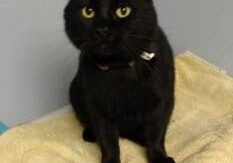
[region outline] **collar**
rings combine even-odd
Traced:
[[[106,64],[97,64],[97,66],[98,66],[100,70],[105,72],[110,70],[113,69],[127,68],[134,67],[135,65],[135,60],[132,60],[127,63],[115,63],[110,65]],[[152,60],[155,56],[155,53],[144,52],[139,56],[143,59],[147,61],[148,61]]]
[[[108,64],[110,65],[106,64],[98,64],[98,66],[100,70],[105,72],[110,70],[113,69],[118,69],[123,68],[134,67],[135,63],[135,61],[133,60],[131,61],[130,61],[127,63],[120,63]]]

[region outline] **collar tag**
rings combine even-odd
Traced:
[[[145,60],[149,61],[155,57],[155,53],[142,52],[144,53],[141,54],[141,58]]]

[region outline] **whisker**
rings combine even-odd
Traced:
[[[128,47],[126,45],[122,44],[120,44],[121,47],[125,49],[127,55],[133,59],[134,60],[135,59],[133,55],[130,53],[127,52],[130,51],[130,52],[132,51],[128,49]]]
[[[131,35],[126,35],[128,38],[141,39],[149,41],[154,41],[153,38],[143,37],[144,36]]]
[[[138,51],[137,51],[129,45],[127,44],[125,44],[125,47],[134,54],[137,55],[138,53]]]
[[[140,48],[143,49],[145,49],[140,45],[135,45],[135,44],[131,42],[129,45],[129,47],[137,53],[137,55],[142,53],[143,50],[138,49]],[[138,47],[139,47],[139,48],[138,48]]]

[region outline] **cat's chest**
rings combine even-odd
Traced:
[[[94,79],[92,80],[96,82],[98,88],[93,88],[94,90],[92,91],[96,91],[100,93],[107,98],[113,100],[123,100],[122,97],[128,98],[131,96],[133,96],[134,92],[135,91],[139,88],[141,84],[139,82],[138,77],[136,73],[133,69],[129,69],[123,70],[124,69],[120,70],[114,70],[107,72],[101,73],[98,75],[97,73],[95,80]]]
[[[110,106],[123,109],[129,108],[128,109],[137,107],[141,107],[145,104],[144,103],[148,102],[151,97],[155,95],[155,91],[154,93],[153,88],[156,84],[155,80],[154,83],[150,78],[144,79],[137,71],[132,68],[128,69],[116,70],[113,70],[108,72],[96,74],[88,79],[88,84],[87,88],[90,88],[86,91],[90,92],[89,95],[92,96],[91,99],[95,99],[95,101],[106,106]]]

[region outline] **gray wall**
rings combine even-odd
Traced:
[[[203,58],[216,65],[226,70],[229,74],[233,75],[233,0],[155,0],[155,4],[158,10],[161,23],[167,33],[176,53],[182,52],[186,49],[188,49],[195,53],[199,55]]]
[[[77,57],[78,51],[74,49],[67,39],[63,31],[63,25],[62,12],[67,0],[45,0],[41,1],[35,0],[22,0],[18,1],[0,0],[0,7],[0,85],[0,121],[4,121],[11,126],[28,121],[52,111],[68,103],[67,95],[68,85],[76,70],[77,64]],[[182,52],[188,49],[200,55],[211,62],[225,69],[233,74],[233,68],[232,63],[233,57],[232,53],[233,49],[233,12],[232,8],[233,4],[233,0],[171,0],[156,0],[155,4],[158,10],[161,23],[167,33],[176,53]]]
[[[70,44],[63,32],[63,21],[62,16],[63,9],[67,1],[63,0],[0,0],[0,78],[0,120],[11,126],[20,123],[39,117],[60,107],[68,103],[67,96],[68,85],[74,73],[77,62],[75,59],[77,55],[77,51]]]

